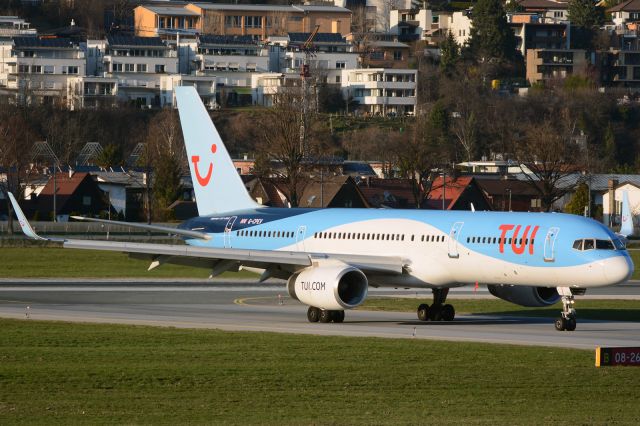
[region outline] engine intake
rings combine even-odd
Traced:
[[[555,304],[560,298],[556,288],[525,286],[501,285],[487,285],[488,289],[491,294],[503,300],[525,307],[541,307]]]
[[[323,309],[332,310],[352,309],[363,303],[368,293],[368,281],[364,273],[355,267],[336,261],[332,261],[308,268],[299,273],[293,275],[288,279],[287,288],[290,296],[295,299],[305,304]]]

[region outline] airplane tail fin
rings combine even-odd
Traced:
[[[629,201],[627,191],[623,191],[623,198],[621,216],[621,226],[619,234],[625,237],[632,235],[634,231],[633,218]]]
[[[195,193],[197,207],[200,215],[219,214],[239,210],[261,207],[249,195],[214,125],[195,88],[184,86],[175,88],[176,97],[188,160]]]

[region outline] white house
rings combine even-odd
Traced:
[[[634,235],[638,232],[638,227],[640,224],[640,186],[632,182],[623,182],[603,193],[603,223],[610,226],[620,226],[620,216],[622,209],[623,193],[627,191],[635,229]]]
[[[178,59],[176,50],[162,42],[161,38],[153,37],[112,36],[111,35],[107,37],[106,51],[103,57],[105,76],[118,78],[118,97],[123,100],[133,102],[143,107],[161,106],[160,91],[160,84],[161,76],[168,74],[178,74]]]
[[[345,98],[350,98],[359,103],[359,109],[366,114],[377,115],[414,115],[417,101],[416,94],[416,88],[417,70],[405,69],[368,68],[370,69],[351,69],[342,71],[342,91]]]

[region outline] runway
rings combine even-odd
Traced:
[[[347,311],[345,322],[341,324],[308,323],[306,319],[306,307],[288,298],[282,284],[257,284],[251,280],[232,282],[209,282],[197,280],[178,282],[171,281],[75,280],[0,280],[0,317],[85,322],[134,324],[186,328],[211,328],[234,331],[277,332],[306,334],[466,341],[590,349],[600,346],[640,346],[640,322],[589,321],[579,318],[579,297],[577,303],[579,323],[576,332],[556,332],[551,318],[502,317],[482,315],[457,316],[455,322],[419,322],[414,313],[354,311]],[[640,282],[632,282],[620,286],[589,291],[588,297],[609,298],[640,299]],[[416,303],[430,300],[430,291],[372,289],[370,293],[375,296],[398,296],[416,298]],[[486,289],[461,288],[452,290],[450,298],[455,307],[455,297],[487,297]]]

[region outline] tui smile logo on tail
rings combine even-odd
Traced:
[[[213,169],[213,164],[210,162],[207,172],[205,176],[201,176],[200,172],[198,168],[198,164],[200,160],[200,156],[194,154],[191,158],[193,165],[195,174],[199,184],[203,187],[207,186],[211,178]],[[217,148],[216,144],[211,144],[211,152],[215,155]]]

